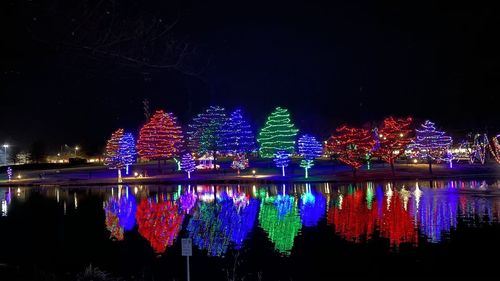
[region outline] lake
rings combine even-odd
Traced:
[[[181,238],[192,238],[193,255],[190,259],[191,280],[329,280],[338,275],[366,275],[489,274],[497,265],[496,254],[500,252],[500,183],[495,181],[469,181],[442,180],[411,182],[373,182],[350,184],[327,183],[263,185],[129,185],[98,187],[40,187],[0,188],[1,213],[0,222],[0,280],[74,280],[75,275],[91,265],[124,280],[185,280],[186,260],[181,254]]]

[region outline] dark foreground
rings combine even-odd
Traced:
[[[109,274],[106,280],[185,280],[185,259],[180,254],[180,238],[189,237],[193,238],[193,256],[191,260],[191,280],[329,280],[339,275],[478,275],[495,273],[500,247],[500,210],[499,183],[495,181],[467,181],[442,180],[433,182],[423,181],[372,182],[353,184],[318,183],[314,184],[202,185],[128,185],[101,187],[0,188],[2,215],[0,219],[0,237],[2,244],[0,254],[0,280],[79,280],[77,275],[91,265]]]

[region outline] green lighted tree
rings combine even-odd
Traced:
[[[277,107],[268,118],[265,125],[261,130],[257,139],[260,145],[259,154],[260,152],[261,157],[267,158],[271,158],[279,151],[285,151],[291,154],[294,152],[295,140],[298,130],[291,121],[289,111],[280,107]]]

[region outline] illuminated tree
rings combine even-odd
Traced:
[[[412,117],[403,118],[399,118],[389,117],[384,119],[382,127],[379,130],[379,141],[380,147],[375,153],[375,155],[380,157],[391,165],[391,171],[394,176],[394,163],[397,158],[402,155],[406,147],[411,141],[410,135],[411,131],[410,127],[412,123]]]
[[[188,147],[200,154],[213,154],[215,159],[215,154],[223,148],[223,140],[224,124],[226,124],[227,120],[226,112],[224,108],[217,106],[210,106],[204,113],[200,113],[194,118],[192,124],[189,125],[188,133]]]
[[[183,133],[181,128],[178,124],[177,119],[172,113],[166,113],[162,110],[158,110],[153,115],[149,121],[141,128],[137,144],[138,155],[143,158],[151,160],[163,160],[180,155],[183,139]]]
[[[232,169],[236,169],[239,176],[241,170],[243,170],[249,167],[248,159],[246,159],[245,154],[242,153],[238,153],[235,157],[231,165],[231,166]]]
[[[290,161],[290,156],[288,152],[281,150],[275,154],[275,158],[273,160],[275,163],[277,167],[282,169],[282,175],[284,178],[285,174],[285,167],[287,167],[289,165]]]
[[[357,170],[362,166],[363,162],[366,158],[366,155],[371,153],[375,142],[370,131],[362,128],[349,127],[345,125],[336,129],[335,134],[328,139],[326,146],[328,151],[336,155],[340,161],[350,166],[353,170],[353,174],[355,175]]]
[[[222,144],[221,151],[225,153],[230,153],[234,154],[241,153],[251,153],[256,149],[255,136],[248,121],[243,117],[242,110],[238,109],[233,111],[223,127]]]
[[[314,164],[314,159],[320,157],[323,149],[321,143],[313,136],[306,134],[299,138],[298,143],[298,152],[305,158],[301,161],[300,166],[305,169],[305,178],[308,178],[308,169],[312,168]]]
[[[135,139],[131,133],[124,133],[123,138],[122,136],[121,149],[123,154],[123,158],[127,176],[129,173],[129,166],[136,162],[136,157],[137,153],[136,150]]]
[[[491,138],[491,142],[489,146],[490,150],[490,152],[493,156],[496,161],[500,164],[500,145],[498,139],[500,136],[500,134],[493,137]]]
[[[294,154],[295,140],[298,130],[291,121],[289,111],[280,107],[277,107],[268,118],[265,125],[261,130],[257,139],[260,145],[260,148],[259,152],[261,157],[268,158],[275,156],[277,152],[282,150],[287,152],[289,154]]]
[[[416,129],[416,138],[409,144],[408,148],[416,152],[418,157],[427,160],[429,165],[429,171],[432,175],[432,160],[446,160],[451,162],[452,159],[449,159],[449,154],[448,152],[452,143],[452,139],[450,136],[446,136],[445,132],[437,130],[434,123],[428,120],[421,124],[420,129]]]
[[[185,153],[182,157],[180,165],[182,170],[188,173],[188,179],[190,179],[190,175],[196,168],[195,160],[194,159],[191,153]]]
[[[135,162],[135,154],[136,156],[134,140],[133,136],[129,133],[124,133],[124,129],[119,129],[113,132],[107,143],[105,157],[104,161],[105,165],[112,169],[116,169],[118,173],[118,178],[121,182],[121,169],[126,168],[128,171],[128,166]]]

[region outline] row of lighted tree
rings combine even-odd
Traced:
[[[330,138],[325,142],[325,146],[314,136],[305,134],[298,137],[298,130],[293,123],[287,109],[278,107],[270,114],[264,126],[256,137],[248,121],[241,110],[236,110],[228,115],[223,107],[211,106],[205,112],[198,114],[188,126],[186,135],[174,114],[158,110],[141,129],[136,144],[131,134],[120,129],[113,133],[107,145],[105,163],[112,168],[120,170],[131,164],[134,160],[136,154],[143,159],[151,160],[174,159],[180,168],[187,172],[189,177],[195,166],[193,154],[215,156],[219,154],[232,155],[234,159],[232,167],[239,171],[248,167],[247,153],[258,152],[262,158],[274,158],[277,167],[281,167],[283,176],[293,154],[297,153],[304,158],[300,164],[305,170],[305,175],[307,179],[309,169],[314,165],[314,160],[325,153],[336,156],[338,160],[352,167],[354,173],[365,163],[370,164],[370,160],[374,157],[380,158],[390,164],[393,174],[395,160],[403,155],[405,151],[410,150],[415,158],[425,159],[429,164],[429,169],[432,174],[432,161],[448,161],[451,166],[453,156],[450,150],[452,138],[436,128],[432,121],[426,121],[413,131],[413,118],[386,117],[378,128],[368,129],[345,125],[338,127]],[[500,155],[500,146],[489,146],[494,157]]]
[[[149,242],[156,253],[160,254],[173,245],[182,228],[184,220],[189,218],[185,228],[196,246],[214,256],[223,256],[231,246],[237,249],[241,249],[255,227],[256,219],[278,252],[287,255],[292,251],[295,238],[303,227],[316,227],[325,216],[327,224],[333,226],[335,233],[348,241],[361,242],[372,239],[377,235],[388,240],[391,246],[397,247],[402,243],[418,244],[420,234],[431,242],[439,242],[444,234],[448,233],[457,226],[459,216],[466,221],[479,223],[476,218],[492,220],[495,216],[493,207],[484,200],[464,196],[454,192],[438,198],[421,190],[417,186],[413,191],[403,188],[398,190],[390,185],[384,186],[374,186],[369,184],[366,188],[357,188],[352,186],[328,196],[312,191],[309,186],[304,193],[297,197],[285,194],[270,196],[267,191],[261,190],[251,196],[242,192],[234,192],[217,194],[188,191],[167,195],[161,194],[141,200],[138,204],[132,194],[111,197],[105,204],[106,226],[114,240],[124,240],[124,231],[131,231],[137,223],[138,232]]]

